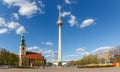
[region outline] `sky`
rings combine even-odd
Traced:
[[[87,55],[92,54],[100,50],[103,50],[112,48],[118,46],[120,46],[120,29],[119,31],[120,25],[120,0],[0,0],[0,48],[4,48],[8,50],[17,54],[19,54],[19,50],[21,34],[22,33],[24,32],[26,43],[27,51],[42,53],[48,61],[51,61],[56,58],[57,54],[58,46],[58,28],[57,23],[59,11],[58,12],[59,7],[61,7],[61,11],[63,24],[62,29],[62,59],[63,61],[72,60],[77,60],[81,59],[84,55]]]

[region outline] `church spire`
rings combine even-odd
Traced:
[[[25,44],[24,33],[22,33],[21,36],[20,46],[25,46]]]

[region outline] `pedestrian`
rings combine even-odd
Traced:
[[[46,64],[46,60],[43,56],[43,69],[45,69]]]

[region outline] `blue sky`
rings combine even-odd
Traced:
[[[38,52],[42,52],[43,55],[50,61],[52,60],[53,54],[57,52],[58,44],[58,28],[56,22],[57,24],[58,16],[58,5],[62,6],[61,7],[62,17],[63,22],[62,33],[62,48],[63,60],[74,60],[79,59],[84,55],[93,53],[97,51],[107,49],[118,46],[120,45],[120,29],[119,31],[120,23],[120,1],[118,0],[52,0],[54,1],[48,0],[12,0],[14,1],[8,0],[0,0],[0,48],[5,48],[10,51],[19,54],[20,36],[21,32],[25,32],[25,37],[27,49],[29,51]]]

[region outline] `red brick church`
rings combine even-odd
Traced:
[[[26,51],[26,47],[25,43],[24,34],[22,34],[21,37],[20,45],[20,49],[19,62],[19,66],[29,66],[29,67],[43,65],[44,63],[44,58],[41,53],[29,52]]]

